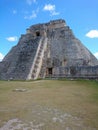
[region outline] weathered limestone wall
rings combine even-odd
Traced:
[[[26,79],[30,71],[30,69],[32,66],[33,61],[36,53],[37,47],[38,49],[39,42],[41,37],[35,38],[35,39],[30,36],[32,35],[28,34],[26,35],[22,36],[19,41],[18,45],[11,49],[11,50],[8,54],[4,59],[0,65],[0,78],[3,79]]]
[[[53,20],[55,21],[50,21],[47,25],[47,29],[50,29],[48,30],[52,29],[61,28],[65,26],[66,26],[66,24],[64,20]]]
[[[67,26],[65,26],[65,27],[53,29],[50,29],[47,34],[50,44],[50,56],[48,60],[49,61],[50,59],[50,62],[48,62],[47,66],[53,67],[62,66],[81,66],[85,65],[84,66],[88,65],[89,66],[93,66],[98,65],[98,61],[91,53],[86,47],[84,47],[82,43],[77,39],[75,37],[71,29]]]
[[[55,20],[44,24],[40,24],[34,25],[27,29],[27,33],[25,35],[21,35],[21,37],[17,45],[11,49],[11,51],[6,55],[4,59],[0,64],[0,79],[8,80],[9,79],[19,80],[24,79],[24,80],[29,79],[35,79],[41,77],[43,78],[48,75],[53,75],[75,76],[98,76],[98,61],[94,56],[74,35],[71,29],[67,26],[65,21],[61,19],[59,20]]]
[[[32,34],[32,37],[36,37],[38,32],[39,34],[39,36],[46,36],[46,31],[45,33],[46,29],[46,26],[43,24],[36,24],[38,25],[34,25],[29,28],[25,31],[27,31],[27,34]]]
[[[84,78],[94,78],[98,79],[98,66],[72,66],[68,67],[54,67],[53,70],[53,74],[51,75],[47,75],[48,78],[48,76],[57,77],[69,77],[73,78],[71,77],[75,78],[73,77]]]
[[[40,35],[43,36],[47,36],[47,30],[56,29],[57,28],[61,28],[65,26],[66,26],[66,24],[64,20],[55,20],[53,21],[48,22],[50,23],[41,24],[37,24],[32,26],[26,30],[27,32],[27,34],[32,34],[32,36],[36,37],[36,32],[40,32]]]

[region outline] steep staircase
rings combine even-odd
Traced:
[[[28,79],[37,79],[39,76],[43,62],[44,55],[47,49],[47,38],[46,37],[42,37],[40,40],[38,48],[34,59],[33,64],[31,68],[30,72],[27,78]]]

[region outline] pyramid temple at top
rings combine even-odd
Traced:
[[[33,25],[29,28],[27,30],[26,34],[22,35],[21,36],[17,45],[13,47],[10,51],[5,57],[1,63],[0,61],[0,79],[3,80],[11,80],[9,79],[18,80],[29,80],[33,79],[49,77],[49,76],[54,77],[98,77],[98,61],[94,56],[74,35],[72,31],[68,25],[67,27],[65,20],[61,19],[52,21],[43,24],[39,24]]]

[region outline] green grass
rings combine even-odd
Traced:
[[[98,128],[98,81],[82,80],[71,80],[73,81],[62,79],[64,80],[49,80],[27,81],[0,81],[0,125],[1,129],[4,125],[6,121],[7,122],[12,119],[16,119],[16,118],[22,121],[26,125],[30,127],[28,130],[32,128],[33,130],[33,126],[30,125],[30,122],[34,122],[32,123],[37,127],[36,125],[40,123],[44,123],[44,125],[43,126],[39,126],[39,129],[44,130],[65,130],[69,128],[73,130],[79,130],[77,129],[86,130],[97,130]],[[17,89],[25,89],[27,90],[23,92],[15,91]],[[62,116],[66,113],[72,116],[64,117]],[[57,117],[57,119],[54,123],[52,119],[56,119]],[[80,126],[77,125],[80,123]],[[23,128],[18,129],[22,130]]]

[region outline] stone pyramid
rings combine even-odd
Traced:
[[[22,35],[21,36],[17,45],[13,47],[10,51],[5,57],[1,63],[0,61],[0,79],[7,80],[13,79],[14,80],[26,80],[49,77],[49,75],[57,77],[64,76],[64,77],[69,76],[81,76],[82,72],[82,76],[86,76],[89,71],[90,74],[88,75],[93,76],[98,76],[98,61],[94,56],[74,35],[72,31],[69,26],[67,26],[65,21],[61,19],[57,20],[51,21],[47,23],[34,25],[27,29],[27,30],[26,34]]]

